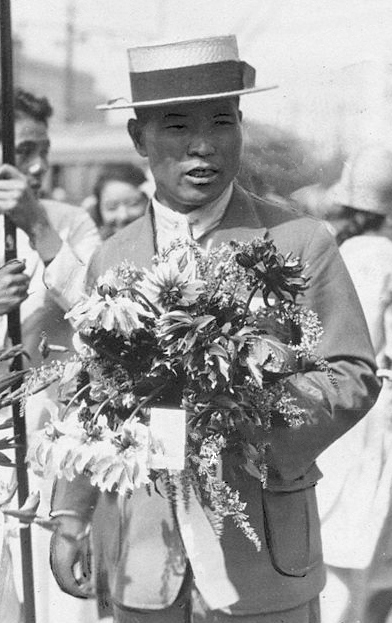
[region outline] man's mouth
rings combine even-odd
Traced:
[[[187,175],[201,179],[203,179],[213,177],[218,173],[218,170],[214,167],[194,167],[194,168],[187,171]]]
[[[216,168],[208,167],[195,167],[186,172],[186,176],[192,179],[192,181],[197,181],[197,183],[208,183],[212,181],[216,178],[218,174],[218,170]]]
[[[36,196],[39,195],[41,188],[41,183],[39,182],[34,181],[30,181],[29,184],[30,187],[33,192]]]

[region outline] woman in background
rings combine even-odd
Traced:
[[[392,527],[388,518],[391,513],[392,457],[392,387],[390,366],[392,349],[392,202],[392,152],[373,146],[362,151],[355,157],[346,162],[340,182],[330,190],[336,205],[340,204],[339,227],[336,237],[341,253],[354,283],[364,311],[379,367],[379,375],[384,377],[383,388],[376,404],[366,417],[321,455],[319,465],[325,476],[317,486],[324,556],[327,567],[327,584],[321,596],[322,623],[380,623],[385,621],[392,603]],[[382,592],[385,603],[380,602]]]
[[[105,167],[99,175],[93,189],[93,204],[88,209],[100,232],[102,239],[108,238],[117,231],[144,214],[148,201],[148,197],[144,189],[148,180],[140,168],[130,165],[111,165]]]

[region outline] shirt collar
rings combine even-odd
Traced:
[[[152,205],[156,224],[157,244],[159,250],[168,246],[173,239],[180,238],[199,240],[218,225],[222,218],[231,198],[233,190],[233,183],[231,183],[216,200],[194,210],[187,214],[183,214],[163,205],[157,200],[155,196],[152,199]]]

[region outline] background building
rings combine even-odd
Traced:
[[[97,166],[106,161],[128,161],[130,157],[137,159],[125,129],[128,112],[103,113],[95,110],[97,104],[129,93],[126,47],[170,40],[233,33],[237,35],[241,55],[256,67],[261,84],[278,84],[279,88],[264,94],[243,98],[242,105],[248,128],[242,179],[257,188],[273,188],[285,195],[302,186],[316,182],[328,185],[339,176],[344,157],[364,144],[377,141],[390,143],[392,135],[391,45],[392,5],[389,0],[290,0],[214,0],[199,0],[197,4],[184,0],[91,0],[35,0],[13,0],[14,31],[18,41],[15,57],[16,74],[19,83],[37,93],[46,93],[53,103],[56,112],[51,125],[53,167],[47,183],[48,191],[54,186],[63,187],[70,201],[80,202],[89,191]]]

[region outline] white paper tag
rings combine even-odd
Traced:
[[[185,461],[186,425],[186,413],[184,409],[161,408],[151,408],[150,427],[149,426],[151,440],[150,465],[151,469],[161,469],[180,470],[184,469]]]

